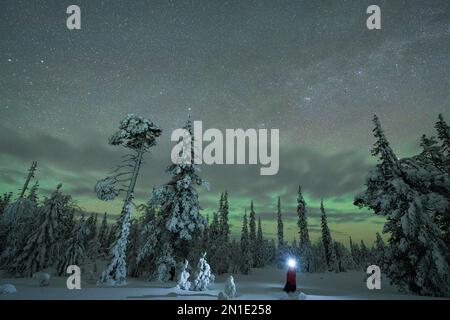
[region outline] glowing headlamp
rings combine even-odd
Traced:
[[[287,263],[288,267],[293,268],[296,266],[296,260],[291,258],[290,257],[287,261]]]

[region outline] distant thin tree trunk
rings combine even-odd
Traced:
[[[19,198],[23,198],[25,193],[28,188],[29,183],[30,181],[34,176],[35,171],[37,167],[37,162],[35,161],[33,161],[28,174],[25,182],[20,194]]]

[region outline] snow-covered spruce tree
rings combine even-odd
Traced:
[[[220,210],[221,216],[221,220],[220,218],[221,226],[221,231],[223,238],[223,242],[226,244],[230,243],[229,242],[229,237],[230,233],[229,220],[228,216],[229,214],[229,209],[228,194],[227,190],[225,190],[223,200],[221,211]]]
[[[301,267],[303,271],[307,272],[311,271],[309,265],[311,261],[312,257],[312,252],[308,229],[307,224],[306,207],[306,203],[302,194],[301,186],[300,185],[298,190],[297,205],[297,210],[298,220],[297,224],[299,228],[299,253],[301,260]]]
[[[190,274],[188,270],[189,265],[188,260],[184,260],[186,261],[182,264],[182,268],[181,271],[179,275],[179,279],[178,281],[177,288],[183,290],[189,290],[191,286],[191,282],[189,281],[188,280],[190,276]]]
[[[83,215],[75,224],[72,234],[71,238],[67,241],[63,247],[63,254],[58,257],[57,262],[57,271],[59,276],[65,275],[68,265],[81,265],[85,261],[86,255],[86,250],[85,245],[89,230],[86,222]]]
[[[320,208],[321,214],[321,224],[322,238],[321,238],[324,250],[326,260],[326,264],[330,267],[331,267],[331,256],[333,251],[332,244],[333,243],[330,231],[328,226],[326,213],[324,208],[323,201],[322,199],[321,202]]]
[[[219,221],[219,214],[214,211],[213,218],[211,224],[209,228],[209,246],[207,249],[210,253],[210,257],[209,261],[214,268],[214,270],[217,270],[223,258],[221,255],[221,248],[222,242],[220,226]]]
[[[281,251],[283,248],[285,244],[284,241],[284,229],[282,217],[281,208],[281,202],[280,197],[278,197],[277,208],[277,237],[278,241],[277,246],[279,251]]]
[[[252,257],[252,267],[256,267],[257,259],[256,254],[257,256],[256,243],[256,215],[254,209],[254,204],[252,199],[251,203],[249,217],[249,236],[250,250]]]
[[[182,146],[175,163],[171,164],[166,171],[173,176],[171,180],[164,185],[154,189],[148,205],[159,212],[159,217],[163,226],[161,238],[172,246],[174,254],[177,259],[185,259],[189,254],[191,241],[200,236],[206,225],[206,220],[200,213],[201,208],[199,203],[198,194],[196,187],[201,186],[208,188],[206,181],[202,180],[198,174],[200,170],[199,166],[194,163],[195,157],[192,121],[189,119],[184,127],[185,135],[179,142]]]
[[[204,229],[201,234],[201,237],[202,241],[201,246],[204,250],[202,251],[207,251],[210,245],[210,241],[209,237],[210,231],[209,214],[207,214],[206,219],[206,223]]]
[[[4,223],[2,218],[5,210],[8,205],[10,204],[12,197],[12,193],[4,193],[0,198],[0,252],[4,252],[6,248],[7,237],[8,233],[8,228],[9,226]],[[0,260],[1,258],[1,253],[0,255]]]
[[[388,269],[384,270],[392,283],[418,294],[436,296],[450,296],[450,268],[448,262],[448,248],[443,239],[442,231],[436,222],[436,213],[449,206],[445,198],[433,190],[432,185],[436,183],[435,176],[423,168],[418,160],[413,158],[398,159],[388,143],[377,117],[374,116],[374,135],[377,140],[371,153],[378,158],[378,164],[370,172],[366,182],[366,190],[356,196],[355,204],[360,207],[367,207],[373,210],[375,214],[386,216],[387,221],[382,232],[390,234],[386,256]]]
[[[60,191],[61,187],[61,183],[50,197],[44,200],[43,206],[39,208],[33,220],[32,229],[28,237],[27,242],[20,253],[15,258],[12,263],[10,270],[15,273],[23,275],[31,276],[36,272],[50,266],[55,260],[57,256],[59,228],[60,217],[64,215],[71,200],[70,196],[63,195]]]
[[[197,267],[196,277],[194,281],[194,285],[193,289],[196,291],[203,291],[207,290],[209,286],[214,280],[214,276],[211,272],[211,269],[206,259],[206,252],[201,255]]]
[[[239,262],[240,268],[239,267],[240,271],[242,274],[248,274],[252,265],[252,256],[250,250],[250,244],[249,240],[248,227],[247,214],[245,213],[243,217],[243,222],[241,235],[240,246],[240,264]]]
[[[164,222],[151,207],[147,206],[144,212],[142,226],[142,230],[140,236],[140,243],[136,262],[139,274],[146,273],[152,277],[154,277],[155,271],[157,268],[156,263],[157,255],[160,254],[159,250],[161,249],[167,240],[168,232],[163,232],[165,228]]]
[[[112,258],[110,263],[100,277],[99,284],[118,285],[122,285],[126,284],[126,250],[128,241],[129,229],[132,211],[132,201],[134,197],[134,190],[143,158],[144,153],[148,152],[150,148],[156,144],[156,140],[161,134],[161,129],[148,119],[130,114],[120,122],[119,129],[115,134],[110,137],[109,142],[112,145],[122,146],[132,151],[128,154],[123,163],[116,168],[113,175],[97,182],[95,190],[99,199],[104,200],[111,200],[118,196],[121,191],[126,191],[126,195],[118,223],[119,228],[115,243],[112,252]],[[124,184],[128,184],[126,189]]]
[[[229,271],[231,255],[229,248],[230,243],[229,239],[230,231],[228,217],[229,212],[228,193],[226,190],[221,198],[221,203],[219,213],[219,220],[220,242],[218,248],[218,253],[221,258],[217,266],[214,270],[216,270],[217,274],[221,274],[225,273]]]
[[[444,241],[447,247],[450,247],[450,206],[446,206],[444,203],[450,203],[450,128],[440,114],[438,120],[438,122],[434,125],[438,134],[437,138],[433,137],[429,138],[423,135],[421,140],[422,152],[413,159],[418,162],[422,168],[421,172],[426,172],[426,180],[423,176],[421,179],[426,181],[427,187],[440,197],[446,199],[443,204],[441,200],[441,205],[436,206],[435,218],[436,221],[443,233]]]
[[[224,293],[228,299],[232,299],[236,297],[236,287],[233,276],[231,274],[227,279],[224,290]]]
[[[284,227],[282,218],[281,207],[281,202],[280,197],[278,197],[277,208],[277,251],[276,258],[278,267],[281,268],[284,266],[284,260],[286,252],[286,244],[284,240]]]
[[[154,273],[153,278],[154,279],[161,282],[166,282],[173,279],[173,274],[171,274],[171,270],[175,269],[176,263],[174,256],[173,250],[171,244],[167,243],[162,244],[162,249],[158,256],[156,263],[157,268]]]
[[[447,162],[446,160],[447,169],[449,169],[450,165],[450,127],[445,121],[441,113],[438,117],[438,121],[435,125],[435,127],[437,131],[439,140],[442,142],[441,148],[442,152],[446,158]]]
[[[261,268],[264,267],[265,263],[264,258],[264,244],[265,246],[264,240],[260,216],[259,215],[258,220],[257,234],[256,236],[255,249],[254,247],[255,253],[254,258],[255,260],[253,265],[257,268]]]

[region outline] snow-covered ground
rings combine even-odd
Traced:
[[[395,286],[390,286],[387,279],[382,279],[382,290],[369,290],[366,286],[367,275],[363,272],[297,274],[298,294],[293,297],[289,297],[282,290],[285,278],[285,271],[270,267],[262,269],[253,269],[251,275],[234,275],[237,289],[237,299],[263,300],[294,299],[308,300],[329,299],[427,299],[430,298],[411,295],[400,294]],[[0,279],[0,285],[7,284],[13,284],[17,289],[16,293],[0,295],[0,299],[132,299],[182,299],[186,300],[207,299],[217,300],[219,292],[224,290],[227,275],[217,276],[215,282],[208,291],[198,292],[175,289],[176,282],[165,283],[149,282],[144,279],[129,278],[128,286],[110,288],[98,287],[84,279],[82,274],[82,290],[68,290],[66,286],[66,277],[52,277],[48,287],[39,287],[36,279],[24,278],[8,279],[4,278]]]

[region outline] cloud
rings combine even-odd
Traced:
[[[295,199],[298,185],[302,186],[303,192],[313,199],[335,197],[341,202],[362,188],[365,176],[370,166],[367,160],[358,153],[350,151],[334,153],[322,153],[310,147],[285,144],[280,148],[280,170],[276,176],[260,176],[259,165],[222,165],[202,166],[201,176],[210,182],[211,192],[201,191],[202,204],[204,208],[216,208],[219,194],[224,190],[228,190],[230,197],[230,205],[233,209],[233,199],[247,200],[254,199],[256,207],[275,208],[274,195],[281,194],[282,200]],[[3,160],[6,175],[4,181],[12,184],[23,179],[24,173],[16,169],[18,161],[26,167],[33,159],[38,161],[37,179],[48,179],[68,185],[74,196],[87,197],[94,197],[93,188],[98,179],[107,175],[114,166],[118,164],[126,150],[122,148],[112,147],[106,143],[106,138],[93,134],[88,138],[75,143],[41,132],[31,135],[27,135],[4,128],[0,128],[0,147],[3,156],[13,160],[8,164]],[[170,150],[172,145],[166,135],[155,149],[145,156],[136,191],[137,199],[147,199],[153,187],[168,181],[170,176],[163,171],[170,163]],[[334,213],[330,211],[331,219]]]

